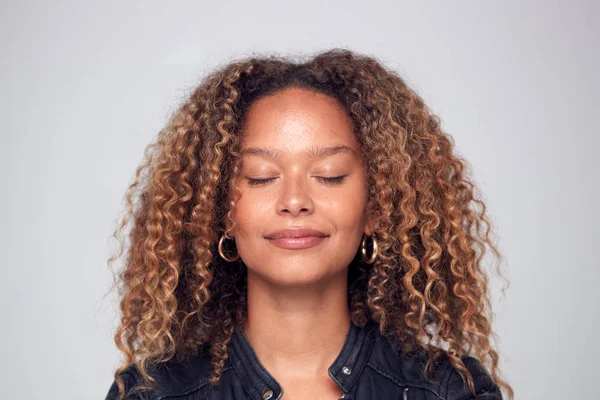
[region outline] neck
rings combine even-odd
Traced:
[[[261,362],[267,370],[275,376],[284,377],[291,375],[305,377],[321,377],[328,376],[328,369],[338,355],[345,341],[350,325],[350,317],[347,304],[347,275],[328,282],[307,287],[277,287],[248,272],[248,317],[243,330]]]

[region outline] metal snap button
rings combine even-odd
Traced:
[[[342,369],[342,372],[347,375],[350,375],[351,373],[351,369],[348,367],[344,366]]]
[[[262,394],[262,396],[263,400],[268,400],[272,398],[273,396],[273,391],[269,389]]]

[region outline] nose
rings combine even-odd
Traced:
[[[277,205],[277,214],[284,214],[288,213],[294,216],[298,215],[302,212],[309,214],[314,211],[314,203],[310,193],[309,186],[305,177],[298,174],[285,178],[281,186],[282,190]]]

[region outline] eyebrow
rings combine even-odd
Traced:
[[[324,147],[317,148],[313,147],[302,152],[312,159],[319,159],[341,153],[347,153],[351,155],[356,159],[360,159],[356,151],[351,147],[344,145],[340,145],[336,146]],[[280,155],[280,152],[274,149],[268,148],[246,148],[240,151],[241,156],[250,155],[270,158],[275,159],[279,159]]]

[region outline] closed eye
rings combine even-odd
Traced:
[[[325,182],[325,183],[336,184],[342,183],[345,178],[348,175],[342,175],[344,176],[332,177],[315,177],[318,179]]]
[[[275,178],[257,179],[247,178],[249,186],[257,186],[262,185],[274,179]]]
[[[321,181],[327,184],[338,184],[342,183],[347,175],[346,173],[346,175],[335,177],[314,177]],[[247,178],[249,186],[258,186],[263,185],[277,178],[269,178],[259,179]]]

